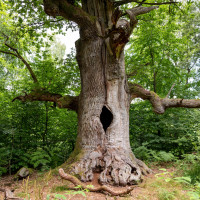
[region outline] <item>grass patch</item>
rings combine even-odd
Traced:
[[[65,191],[68,190],[69,190],[69,189],[68,185],[63,185],[61,186],[53,186],[51,190],[52,193]]]
[[[176,193],[178,192],[174,191],[169,191],[165,189],[161,188],[163,189],[159,190],[158,195],[158,199],[161,200],[174,200],[176,197]]]
[[[183,190],[183,185],[175,180],[174,179],[173,175],[174,173],[169,171],[169,170],[164,169],[160,169],[160,173],[158,173],[154,175],[153,174],[151,178],[146,179],[146,180],[142,187],[142,184],[141,187],[143,188],[138,197],[137,198],[137,199],[146,200],[144,199],[151,200],[189,200],[190,198],[187,194],[187,192]]]
[[[26,193],[20,192],[21,193],[17,193],[16,196],[19,197],[24,198],[28,195]]]
[[[193,186],[189,184],[186,184],[181,180],[185,177],[180,177],[180,174],[176,174],[176,167],[169,167],[159,165],[159,166],[154,165],[152,168],[155,173],[147,176],[148,177],[144,177],[144,182],[138,185],[132,192],[132,193],[122,198],[125,200],[128,200],[134,198],[138,200],[190,200],[192,195],[194,196],[194,194],[189,194],[189,191],[195,193],[195,195],[198,195],[196,191],[200,191],[198,187],[195,191]],[[54,176],[54,174],[51,170],[39,176],[37,174],[34,179],[33,175],[30,180],[28,179],[21,182],[21,187],[16,190],[17,196],[28,199],[29,198],[36,200],[48,199],[47,196],[51,199],[56,199],[60,195],[67,198],[72,198],[76,195],[83,199],[98,199],[100,194],[96,193],[89,192],[84,190],[80,190],[74,191],[70,190],[70,184],[67,180],[63,180],[58,176]]]

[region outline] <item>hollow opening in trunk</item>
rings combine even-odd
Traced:
[[[103,126],[105,133],[107,129],[110,125],[113,119],[113,115],[110,110],[107,110],[109,109],[105,106],[103,106],[102,111],[100,115],[100,120]]]

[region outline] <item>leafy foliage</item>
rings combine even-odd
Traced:
[[[48,169],[48,167],[51,161],[51,157],[49,156],[47,152],[42,149],[38,149],[38,150],[34,152],[31,156],[31,163],[33,164],[34,168],[42,167],[40,168],[43,170]]]
[[[135,150],[136,156],[139,152],[139,155],[144,154],[142,157],[144,159],[148,159],[148,154],[152,155],[153,153],[149,150],[153,150],[157,152],[164,151],[172,154],[179,157],[184,154],[190,153],[194,151],[199,142],[198,138],[199,128],[198,124],[199,112],[198,110],[184,109],[178,109],[180,110],[174,109],[169,110],[163,115],[157,115],[152,113],[150,105],[144,102],[139,102],[131,106],[130,113],[130,135],[131,145],[134,152]]]
[[[70,111],[57,109],[52,103],[32,102],[19,102],[11,103],[12,99],[23,92],[31,91],[37,87],[30,79],[30,75],[21,61],[10,55],[0,54],[0,61],[0,162],[0,175],[7,172],[13,173],[23,166],[33,167],[39,170],[44,170],[58,166],[66,160],[74,148],[76,138],[77,124],[76,113]],[[166,96],[171,87],[175,82],[175,86],[169,97],[192,98],[197,97],[200,84],[199,77],[199,57],[200,51],[198,43],[199,39],[199,13],[200,3],[187,1],[178,7],[174,5],[161,7],[157,10],[139,18],[139,25],[130,41],[126,56],[127,73],[135,75],[129,75],[129,80],[140,84],[164,97]],[[9,50],[5,45],[6,34],[9,38],[9,44],[18,49],[19,53],[30,63],[40,82],[42,87],[53,93],[77,95],[80,93],[80,76],[73,49],[70,55],[65,55],[65,47],[54,35],[58,33],[62,33],[68,28],[77,28],[74,24],[64,21],[61,17],[47,18],[43,10],[41,1],[8,1],[0,0],[0,12],[1,16],[0,29],[5,34],[0,34],[0,49]],[[171,109],[161,116],[155,115],[151,110],[149,103],[136,101],[131,104],[130,115],[130,136],[131,146],[137,157],[146,160],[155,160],[161,162],[169,162],[177,158],[183,158],[182,155],[193,163],[193,169],[187,174],[194,182],[199,181],[199,170],[196,155],[192,154],[199,145],[199,110],[179,109]],[[56,30],[54,27],[56,22]]]

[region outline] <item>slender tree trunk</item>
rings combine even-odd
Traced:
[[[47,137],[48,131],[48,123],[49,119],[48,112],[49,112],[48,108],[48,104],[49,103],[45,102],[45,129],[42,136],[43,143],[43,147],[44,149],[45,145],[48,145]]]

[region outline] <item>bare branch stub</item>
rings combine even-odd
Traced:
[[[149,7],[135,7],[131,9],[126,10],[126,11],[129,15],[130,16],[135,16],[135,17],[142,14],[145,14],[155,9],[160,8],[157,6],[153,6]]]
[[[169,97],[171,93],[171,92],[175,86],[177,84],[174,83],[171,87],[167,95],[166,94],[166,98],[170,98]]]

